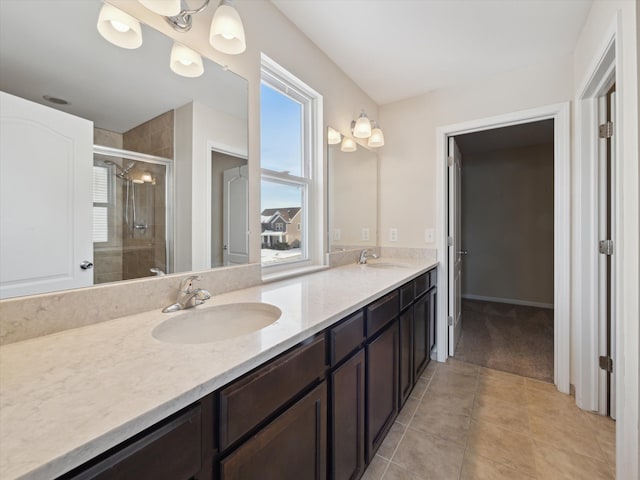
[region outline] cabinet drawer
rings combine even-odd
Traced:
[[[415,296],[417,297],[423,294],[428,290],[429,286],[429,272],[427,272],[414,279],[415,291]]]
[[[361,345],[364,340],[364,312],[360,311],[342,322],[338,325],[330,328],[329,333],[330,355],[330,363],[332,367],[338,363],[350,353],[357,349]]]
[[[96,463],[89,467],[81,467],[81,473],[71,472],[60,479],[87,480],[110,480],[116,478],[120,480],[137,480],[143,478],[151,478],[159,480],[187,480],[198,474],[201,469],[201,407],[198,405],[172,419],[142,434],[135,440],[112,453],[108,453]]]
[[[292,351],[251,373],[220,391],[219,402],[219,448],[223,450],[265,419],[309,385],[316,380],[324,377],[326,367],[324,334],[307,344],[299,346]]]
[[[401,311],[410,305],[413,301],[415,297],[415,292],[414,283],[413,281],[406,284],[400,288],[400,309]]]
[[[399,295],[397,290],[389,294],[388,294],[377,301],[371,304],[367,308],[366,316],[367,337],[370,338],[377,332],[396,318],[399,312]]]

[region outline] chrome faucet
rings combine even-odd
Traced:
[[[364,249],[360,252],[357,264],[365,264],[367,263],[367,259],[370,258],[376,259],[379,257],[374,253],[368,254],[369,250],[368,249]]]
[[[205,289],[199,288],[193,288],[193,282],[201,278],[197,276],[189,276],[181,282],[176,303],[170,305],[161,310],[165,313],[169,313],[194,307],[203,303],[207,300],[211,298],[211,293]]]

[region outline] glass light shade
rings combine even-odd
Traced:
[[[108,4],[104,4],[100,11],[97,26],[99,33],[108,41],[113,44],[122,48],[133,49],[140,47],[142,44],[142,37],[140,24],[136,19],[124,12]]]
[[[375,127],[372,131],[367,143],[368,147],[380,147],[384,146],[384,136],[382,131],[379,127]]]
[[[155,13],[159,15],[166,16],[175,16],[179,14],[182,9],[180,0],[138,0],[143,6]]]
[[[173,72],[179,75],[192,78],[197,77],[203,74],[204,70],[202,57],[195,51],[183,45],[174,42],[171,52],[170,59],[170,67]]]
[[[211,45],[216,49],[224,53],[231,54],[239,54],[245,51],[246,47],[245,37],[243,25],[240,17],[236,9],[230,4],[229,0],[223,0],[215,11],[211,25],[209,39]]]
[[[331,127],[328,127],[327,134],[327,141],[329,145],[332,145],[337,144],[341,142],[341,134],[336,130]]]
[[[346,153],[355,152],[357,149],[357,145],[355,141],[351,138],[345,136],[342,141],[341,147],[341,151]]]
[[[148,172],[143,172],[141,176],[141,180],[146,183],[150,183],[154,181],[153,180],[152,175]]]
[[[353,133],[354,137],[359,138],[367,138],[371,136],[371,124],[366,114],[362,112],[356,122],[353,128]]]

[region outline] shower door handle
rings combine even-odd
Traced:
[[[86,260],[81,262],[80,267],[81,269],[86,270],[93,268],[94,264],[91,262]]]

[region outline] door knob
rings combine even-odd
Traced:
[[[461,255],[467,255],[468,253],[468,251],[464,250],[457,252]]]
[[[81,269],[86,270],[93,268],[94,264],[91,262],[86,260],[81,262],[80,267]]]

